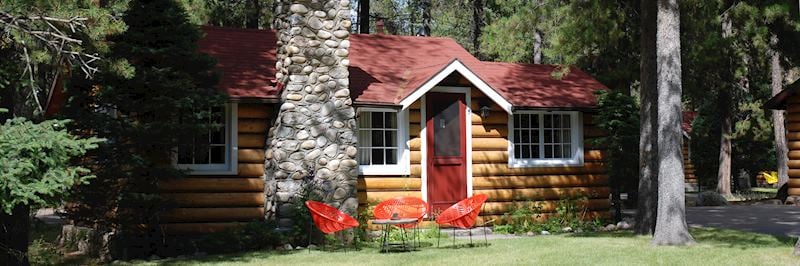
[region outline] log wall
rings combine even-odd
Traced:
[[[578,204],[586,207],[590,211],[587,218],[600,216],[607,217],[610,208],[608,178],[603,160],[603,152],[590,144],[591,140],[601,135],[601,130],[594,126],[591,114],[583,113],[584,145],[584,165],[575,167],[553,167],[509,168],[508,163],[508,115],[495,104],[491,106],[490,116],[484,119],[479,114],[480,102],[492,102],[477,89],[472,89],[472,113],[473,194],[485,194],[489,197],[481,215],[482,221],[506,222],[499,218],[517,205],[527,202],[531,202],[540,206],[545,213],[555,212],[557,201],[562,199],[584,197]]]
[[[595,127],[590,114],[583,114],[584,128],[584,150],[585,165],[577,167],[508,168],[508,114],[495,104],[491,104],[491,115],[484,119],[479,114],[480,102],[491,102],[485,95],[476,89],[472,89],[471,113],[472,149],[473,194],[487,194],[489,198],[479,220],[503,223],[500,217],[514,206],[529,201],[539,205],[545,213],[554,212],[558,200],[568,198],[587,197],[578,203],[588,208],[587,218],[600,217],[607,217],[610,206],[608,180],[601,150],[591,147],[590,141],[603,133]],[[359,199],[363,209],[382,200],[396,196],[406,195],[422,197],[421,192],[421,151],[420,124],[422,117],[420,109],[421,103],[418,101],[411,106],[409,112],[409,139],[411,171],[410,176],[367,176],[359,178]]]
[[[682,150],[684,163],[683,165],[684,169],[685,181],[685,185],[686,191],[690,191],[694,192],[699,191],[699,184],[696,176],[695,175],[695,170],[690,158],[689,144],[690,138],[683,138]]]
[[[800,204],[800,95],[794,94],[787,99],[786,120],[787,136],[788,158],[787,164],[789,169],[788,172],[789,179],[788,184],[788,191],[789,199],[786,201],[796,204]]]
[[[478,113],[480,102],[490,102],[479,90],[473,90],[471,119],[472,141],[473,194],[487,194],[489,198],[479,220],[502,223],[501,215],[522,202],[532,202],[539,205],[547,213],[554,212],[557,201],[564,198],[586,197],[578,203],[588,208],[587,218],[598,217],[607,217],[610,206],[608,180],[601,150],[592,147],[589,142],[603,133],[593,123],[591,114],[583,113],[585,165],[576,167],[508,168],[508,115],[498,105],[492,105],[491,115],[484,120]],[[192,176],[159,184],[163,197],[173,200],[178,207],[163,215],[163,229],[170,234],[196,234],[216,232],[264,217],[264,180],[264,146],[273,105],[241,103],[238,107],[238,174],[233,176]],[[409,175],[381,176],[359,176],[358,181],[358,197],[362,210],[369,205],[397,196],[411,196],[422,197],[421,160],[421,104],[418,100],[409,109],[409,142],[411,171]]]
[[[160,188],[163,197],[171,200],[177,207],[162,216],[164,222],[162,226],[167,234],[198,234],[216,232],[255,220],[264,219],[264,153],[266,134],[272,114],[272,104],[253,104],[239,103],[238,108],[238,136],[238,160],[237,164],[238,174],[231,176],[193,176],[161,183]]]

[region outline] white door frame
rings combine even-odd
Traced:
[[[467,197],[471,197],[473,192],[472,183],[472,134],[471,129],[472,125],[471,120],[471,87],[443,86],[436,86],[429,92],[461,93],[465,95],[465,122],[466,152],[465,156],[466,164],[466,185]],[[427,116],[426,111],[427,107],[426,102],[427,94],[421,97],[421,119],[420,123],[421,129],[420,133],[421,139],[421,145],[420,149],[421,157],[421,189],[422,199],[426,202],[428,202],[427,194],[428,190],[427,185],[427,131],[426,126]]]

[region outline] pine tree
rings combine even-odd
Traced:
[[[41,207],[58,207],[74,185],[85,183],[92,178],[88,169],[75,164],[76,160],[90,150],[96,148],[101,139],[94,138],[82,139],[70,134],[66,129],[67,120],[50,120],[40,123],[34,123],[24,118],[15,118],[0,125],[0,219],[2,223],[0,230],[0,263],[11,265],[27,265],[27,249],[29,238],[30,212]],[[13,223],[18,218],[19,222]]]
[[[656,31],[656,18],[657,8],[655,0],[644,0],[641,5],[641,46],[640,101],[639,175],[637,211],[636,216],[635,233],[641,235],[651,235],[655,229],[659,196],[658,189],[658,174],[659,168],[656,156],[659,152],[659,147],[657,142],[659,135],[657,124],[658,115],[657,110],[658,101],[657,88]]]
[[[658,136],[658,210],[654,235],[652,243],[656,245],[685,245],[695,242],[688,231],[685,213],[684,177],[683,173],[681,118],[681,97],[682,91],[681,76],[680,11],[677,0],[657,0],[656,43],[657,84]]]
[[[138,0],[132,2],[124,18],[129,30],[111,39],[114,43],[109,57],[129,61],[136,71],[117,72],[109,70],[95,80],[86,80],[79,76],[73,78],[73,101],[68,104],[67,115],[77,120],[76,128],[110,140],[90,155],[90,166],[97,174],[95,181],[78,189],[76,208],[68,210],[70,218],[83,224],[100,228],[113,228],[124,234],[158,236],[159,213],[169,206],[156,194],[158,181],[182,176],[182,172],[171,165],[175,148],[193,144],[193,137],[215,126],[206,122],[221,119],[209,110],[222,106],[224,97],[215,89],[216,77],[212,72],[215,61],[210,57],[198,52],[197,42],[202,34],[198,27],[190,23],[183,8],[173,0]],[[143,232],[140,225],[147,226]]]

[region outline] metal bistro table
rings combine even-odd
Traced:
[[[383,225],[383,231],[381,248],[381,252],[387,252],[391,246],[395,246],[402,247],[404,251],[408,251],[409,246],[406,242],[405,235],[405,231],[401,236],[401,243],[389,243],[389,235],[392,225],[398,225],[413,224],[418,222],[418,219],[410,218],[402,218],[400,219],[382,219],[372,220],[372,223],[378,225]]]

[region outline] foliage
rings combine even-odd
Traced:
[[[605,149],[612,189],[634,193],[638,190],[639,164],[639,109],[633,97],[617,91],[607,91],[601,90],[596,92],[598,99],[598,112],[593,118],[599,128],[603,129],[608,134],[594,140],[595,144]]]
[[[28,254],[31,265],[57,265],[61,260],[62,255],[54,245],[42,239],[34,239],[30,245]]]
[[[593,75],[610,88],[628,91],[636,87],[639,76],[639,35],[639,11],[638,2],[624,1],[572,1],[550,0],[532,1],[510,0],[495,0],[489,2],[488,22],[481,42],[486,54],[493,60],[531,63],[533,58],[534,32],[539,31],[544,39],[544,63],[567,65],[575,65]],[[562,70],[567,72],[569,67]]]
[[[585,202],[586,198],[577,198],[575,199],[565,199],[559,200],[556,206],[555,213],[549,214],[543,222],[539,222],[545,216],[540,205],[532,202],[515,203],[509,212],[503,215],[506,224],[500,225],[495,225],[494,232],[501,232],[519,234],[530,232],[536,232],[547,231],[553,233],[562,233],[567,226],[573,230],[592,231],[603,224],[600,219],[589,220],[585,216],[588,209],[579,205],[580,200]]]
[[[756,189],[752,189],[748,190],[745,190],[734,193],[726,199],[730,202],[743,202],[758,201],[763,200],[772,199],[776,198],[777,190],[771,191],[773,192],[760,191]]]
[[[43,115],[53,83],[70,67],[75,67],[84,75],[93,75],[98,69],[98,54],[108,50],[108,44],[105,40],[106,36],[124,31],[125,25],[114,16],[123,11],[127,0],[104,1],[105,5],[98,5],[96,1],[86,0],[64,1],[5,0],[0,3],[0,49],[6,49],[10,52],[3,55],[4,63],[13,64],[22,75],[12,78],[23,86],[11,87],[17,95],[15,113],[24,114],[29,118]]]
[[[197,25],[209,25],[226,27],[247,28],[270,28],[272,16],[274,0],[179,0],[186,10],[189,17],[190,22]]]
[[[68,210],[68,217],[82,225],[117,229],[131,234],[146,233],[158,236],[159,213],[173,206],[157,195],[157,185],[160,181],[183,176],[183,170],[175,169],[171,163],[175,147],[193,145],[195,136],[216,127],[221,118],[211,114],[210,110],[223,104],[224,97],[215,89],[216,77],[211,71],[216,62],[210,57],[198,52],[197,42],[202,34],[198,27],[189,23],[185,11],[174,0],[166,1],[137,0],[132,2],[123,19],[129,28],[126,32],[111,37],[113,45],[108,56],[111,60],[124,60],[133,63],[136,71],[124,72],[112,71],[111,66],[94,80],[88,80],[79,75],[73,76],[68,93],[71,97],[63,114],[76,120],[75,129],[87,134],[106,138],[110,141],[88,155],[86,163],[98,176],[93,183],[79,187],[74,202],[81,202]]]
[[[270,249],[275,246],[286,241],[285,236],[276,230],[278,226],[272,221],[268,222],[256,221],[233,229],[207,235],[197,242],[198,249],[203,252],[211,254],[217,254]]]
[[[720,194],[714,191],[703,191],[697,195],[697,203],[696,201],[697,206],[723,206],[728,205],[727,199]]]
[[[55,206],[60,204],[72,187],[81,184],[85,184],[93,177],[88,169],[75,164],[75,158],[82,156],[88,151],[96,148],[103,139],[93,138],[80,138],[69,133],[65,127],[69,120],[48,120],[41,123],[34,123],[23,118],[15,118],[0,125],[0,204],[3,212],[10,214],[16,205],[25,205],[33,208]]]
[[[733,151],[732,164],[732,172],[735,176],[742,175],[753,185],[757,173],[764,170],[774,169],[776,161],[772,136],[772,128],[769,118],[761,107],[761,101],[746,100],[751,102],[740,103],[737,109],[735,117],[737,120],[732,138]],[[701,186],[707,188],[714,188],[717,184],[717,171],[719,163],[720,127],[718,117],[716,117],[717,110],[716,101],[711,101],[701,106],[695,119],[692,124],[690,147],[690,157],[695,169],[695,173]],[[740,188],[750,186],[747,184],[738,184]]]

